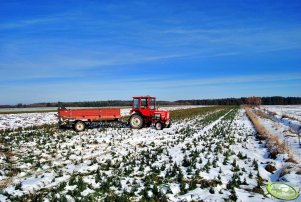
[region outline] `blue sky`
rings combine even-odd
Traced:
[[[162,100],[194,99],[253,96],[301,96],[301,1],[280,0],[237,0],[217,1],[213,0],[191,1],[102,1],[85,0],[81,1],[26,1],[0,0],[0,87],[1,91],[0,104],[8,104],[57,101],[75,101],[119,99],[130,99],[135,95],[153,95]]]

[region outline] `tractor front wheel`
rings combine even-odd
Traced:
[[[155,127],[157,130],[163,130],[163,124],[160,122],[156,122]]]
[[[140,115],[136,114],[135,114],[131,116],[129,121],[131,128],[136,129],[141,129],[143,126],[143,119]]]
[[[166,125],[166,128],[170,128],[171,126],[171,121],[170,119],[169,124]]]
[[[78,132],[80,132],[84,131],[86,127],[85,123],[81,121],[77,121],[74,125],[74,130]]]

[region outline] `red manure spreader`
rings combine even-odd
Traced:
[[[132,108],[130,111],[128,122],[121,122],[120,119],[121,117],[120,108],[104,108],[82,109],[68,109],[59,106],[58,111],[59,126],[70,126],[74,128],[74,130],[79,132],[83,131],[88,127],[92,125],[100,125],[105,122],[121,123],[124,125],[128,125],[134,129],[140,129],[146,126],[148,127],[154,125],[157,130],[161,130],[164,128],[170,127],[171,124],[170,119],[169,112],[164,110],[156,110],[156,98],[149,96],[137,96],[133,97]]]

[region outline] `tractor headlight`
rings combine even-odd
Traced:
[[[155,119],[160,120],[161,118],[161,114],[155,114]]]

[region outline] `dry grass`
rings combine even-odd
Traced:
[[[301,167],[299,167],[298,172],[297,170],[296,174],[301,175]]]
[[[282,168],[280,173],[279,176],[280,177],[286,176],[285,175],[290,173],[292,171],[290,171],[292,168],[292,166],[288,165]]]
[[[0,189],[6,188],[8,185],[12,183],[12,178],[8,178],[8,179],[1,180],[0,183]]]
[[[274,116],[278,115],[276,112],[270,111],[266,109],[265,109],[268,113]]]
[[[280,117],[283,118],[285,118],[293,120],[298,121],[300,122],[301,120],[286,114],[284,114]]]
[[[266,119],[269,119],[268,115],[267,115],[263,112],[259,110],[254,110],[254,111],[256,115]]]
[[[265,111],[266,111],[270,114],[274,116],[277,116],[275,115],[280,116],[281,116],[282,119],[285,118],[297,121],[301,121],[301,120],[296,118],[296,117],[291,116],[287,114],[284,114],[280,115],[275,112],[265,109]]]
[[[257,132],[258,132],[262,139],[266,139],[266,145],[270,151],[271,153],[270,157],[274,159],[275,159],[277,155],[281,153],[287,153],[291,162],[296,162],[293,157],[292,153],[285,143],[279,139],[279,137],[270,133],[260,122],[256,115],[252,112],[250,108],[246,107],[244,107],[247,114],[247,115],[253,124]]]

